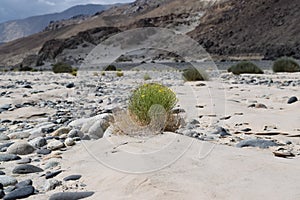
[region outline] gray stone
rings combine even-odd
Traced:
[[[217,127],[217,130],[211,134],[218,135],[220,135],[222,137],[228,136],[232,134],[230,134],[222,127]]]
[[[17,160],[22,159],[20,157],[14,154],[0,154],[0,160],[1,162]]]
[[[290,104],[294,103],[298,101],[298,98],[295,96],[291,97],[290,97],[287,103]]]
[[[63,179],[64,181],[77,180],[81,178],[83,176],[79,175],[72,175],[68,176]]]
[[[36,137],[38,138],[34,138],[34,139],[29,141],[29,144],[36,148],[39,148],[45,146],[47,143],[46,139],[43,137]]]
[[[25,155],[30,154],[35,151],[35,148],[26,142],[17,142],[19,143],[15,143],[9,147],[8,146],[7,152],[12,154]]]
[[[3,140],[1,141],[6,140],[10,140],[10,139],[7,135],[3,134],[0,134],[0,140]]]
[[[17,166],[13,169],[12,173],[15,174],[25,174],[34,173],[41,172],[44,170],[40,168],[33,165],[28,164],[24,164],[24,165]]]
[[[71,138],[67,138],[64,143],[66,146],[73,146],[75,143],[75,141]]]
[[[55,167],[59,165],[59,162],[55,161],[51,161],[47,163],[44,168],[47,169]]]
[[[263,149],[268,148],[271,146],[278,146],[278,144],[273,141],[269,140],[257,139],[246,139],[248,140],[244,140],[238,143],[236,146],[241,148],[244,147],[258,147]]]
[[[15,143],[13,142],[7,142],[9,143],[0,144],[0,150],[2,151],[3,148],[7,148],[6,149],[13,144]]]
[[[44,190],[47,191],[53,190],[58,186],[62,185],[62,181],[59,181],[55,179],[49,179],[51,180],[46,180],[45,187],[44,185]]]
[[[60,193],[56,193],[50,196],[49,200],[60,200],[64,199],[65,200],[76,200],[81,199],[92,196],[95,193],[93,192],[58,192]]]
[[[49,142],[47,146],[48,149],[53,150],[57,150],[63,147],[64,147],[64,145],[61,141],[57,140],[52,140],[54,141]]]
[[[72,138],[77,137],[78,137],[82,138],[84,134],[83,133],[83,132],[77,129],[73,129],[68,133],[68,137]]]
[[[61,127],[55,131],[50,135],[55,136],[60,136],[64,134],[68,134],[71,130],[71,128],[69,127]]]
[[[30,133],[25,131],[21,132],[16,132],[8,134],[9,138],[12,139],[24,139],[29,137],[30,135]]]
[[[47,149],[40,149],[36,151],[37,154],[46,155],[50,154],[51,152],[51,150]]]
[[[17,161],[17,164],[27,164],[31,162],[31,158],[27,158],[29,157],[25,158],[20,159],[22,160]]]
[[[17,183],[17,179],[13,177],[5,175],[0,175],[0,183],[5,187],[11,185],[15,185]]]
[[[4,200],[13,200],[17,199],[26,198],[33,194],[34,194],[34,190],[35,190],[33,186],[29,185],[30,186],[26,186],[21,188],[16,189],[9,193],[4,196]]]
[[[62,170],[58,170],[58,171],[51,172],[46,174],[45,178],[48,179],[52,178],[56,176],[62,172]]]
[[[26,180],[19,182],[14,186],[17,188],[21,188],[29,185],[33,185],[31,184],[33,183],[31,179],[26,179]]]

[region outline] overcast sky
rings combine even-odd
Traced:
[[[60,12],[71,7],[75,5],[92,3],[93,4],[104,4],[123,3],[132,2],[135,0],[0,0],[0,23],[6,21],[16,19],[20,19],[32,16],[43,14],[56,12]]]

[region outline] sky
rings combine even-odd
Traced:
[[[60,12],[69,8],[76,5],[85,4],[104,4],[123,3],[132,2],[135,0],[0,0],[0,23],[3,22],[16,19],[21,19],[32,16],[51,13]]]

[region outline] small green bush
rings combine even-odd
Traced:
[[[167,87],[160,84],[154,83],[150,83],[152,84],[145,84],[141,86],[135,90],[130,98],[128,108],[131,115],[134,119],[142,125],[148,125],[151,121],[151,112],[155,111],[155,106],[153,105],[158,105],[163,108],[167,115],[170,115],[170,111],[173,109],[177,102],[176,94],[170,89]]]
[[[258,67],[253,63],[248,61],[244,61],[232,66],[228,69],[228,72],[231,72],[236,75],[245,74],[263,74],[264,72]]]
[[[197,68],[191,67],[190,68],[183,70],[183,74],[182,74],[185,81],[206,81],[208,80],[208,76],[205,71],[196,69]]]
[[[300,72],[300,67],[298,63],[292,58],[288,57],[283,57],[276,60],[273,65],[273,71],[276,72]]]
[[[151,80],[151,78],[149,74],[147,72],[144,76],[144,80],[147,81],[147,80]]]
[[[73,69],[71,65],[63,62],[59,62],[55,64],[54,63],[52,69],[54,73],[72,73]]]
[[[116,77],[120,77],[124,76],[124,73],[121,71],[117,71],[116,75],[118,76]]]
[[[104,71],[116,71],[117,70],[116,66],[112,65],[108,65],[108,66],[104,68]]]
[[[103,70],[101,73],[102,76],[105,76],[106,74]]]

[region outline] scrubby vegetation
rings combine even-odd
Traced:
[[[108,66],[104,68],[104,71],[116,71],[117,70],[116,66],[112,65],[108,65]]]
[[[173,109],[177,102],[176,94],[172,90],[167,87],[160,84],[154,83],[149,84],[145,84],[141,86],[135,90],[130,98],[129,104],[128,108],[131,115],[136,121],[142,125],[146,125],[150,124],[151,120],[151,115],[153,120],[153,115],[158,112],[164,112],[168,116],[170,116],[170,111]]]
[[[124,76],[124,73],[121,71],[117,71],[116,75],[118,76],[116,77],[120,77]]]
[[[73,76],[77,76],[77,69],[72,67],[71,65],[63,62],[59,62],[55,64],[53,64],[52,69],[53,72],[56,73],[69,73],[73,75]]]
[[[298,63],[293,58],[287,57],[283,57],[276,60],[273,65],[273,71],[276,72],[300,72],[300,67]]]
[[[193,67],[190,67],[190,68],[183,70],[183,74],[182,74],[185,81],[206,81],[208,80],[208,76],[204,70],[200,70]]]
[[[264,72],[257,66],[253,63],[248,61],[244,61],[232,66],[228,69],[228,72],[231,72],[236,75],[245,74],[245,73],[250,74],[263,74]]]

